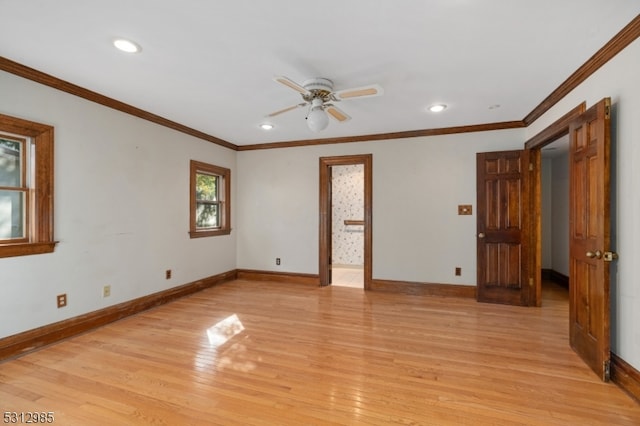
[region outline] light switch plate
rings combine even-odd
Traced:
[[[472,205],[459,205],[458,208],[458,215],[471,215],[472,213]]]

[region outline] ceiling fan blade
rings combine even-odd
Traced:
[[[281,110],[276,111],[265,116],[267,117],[271,117],[290,111],[307,105],[307,103],[305,102],[299,104],[285,108]]]
[[[272,79],[292,89],[297,91],[302,94],[306,94],[310,93],[303,87],[297,83],[284,76],[277,76]]]
[[[356,88],[343,90],[333,93],[337,100],[346,100],[358,97],[366,97],[379,96],[384,93],[383,88],[377,84]]]
[[[333,118],[340,122],[342,122],[347,121],[351,119],[351,117],[335,106],[333,105],[330,105],[326,106],[325,111]]]

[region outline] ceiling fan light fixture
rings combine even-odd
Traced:
[[[118,38],[113,41],[113,45],[119,50],[128,53],[137,53],[141,51],[141,47],[137,44],[131,41],[126,39]]]
[[[304,102],[284,108],[266,115],[267,119],[295,109],[310,106],[306,117],[307,125],[312,132],[319,132],[327,128],[330,116],[341,124],[352,119],[349,115],[333,104],[335,102],[378,96],[383,95],[383,90],[381,86],[377,84],[355,88],[342,90],[335,92],[333,89],[333,82],[328,79],[320,77],[305,80],[303,84],[299,84],[284,76],[276,76],[273,80],[301,94]]]
[[[447,107],[447,105],[443,104],[434,104],[428,108],[430,112],[436,113],[444,111]]]
[[[314,132],[318,132],[326,129],[329,123],[329,118],[323,107],[323,103],[322,99],[313,99],[311,108],[307,116],[307,124],[310,130]]]

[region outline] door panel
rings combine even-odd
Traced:
[[[528,236],[528,151],[519,150],[477,154],[477,201],[478,218],[477,259],[478,263],[477,294],[478,301],[485,302],[518,305],[527,305],[529,300],[528,276],[524,260]]]
[[[570,342],[572,347],[599,376],[605,381],[609,380],[610,346],[610,289],[609,264],[604,253],[610,250],[610,161],[609,157],[610,145],[610,101],[608,97],[592,107],[571,123],[570,128],[570,328]]]

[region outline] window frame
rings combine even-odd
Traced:
[[[194,160],[190,160],[190,226],[189,230],[190,238],[196,238],[223,235],[227,235],[231,233],[231,173],[230,169]],[[196,211],[197,207],[196,190],[197,180],[196,178],[198,173],[219,176],[218,189],[218,202],[221,206],[220,211],[220,226],[216,228],[198,228],[196,221]]]
[[[33,169],[27,172],[34,178],[28,184],[29,189],[27,199],[29,206],[25,219],[26,234],[28,235],[28,240],[10,241],[4,240],[0,245],[0,258],[48,253],[53,252],[57,243],[54,239],[54,127],[18,118],[0,114],[0,133],[6,133],[30,139],[31,149],[35,158],[32,164]]]

